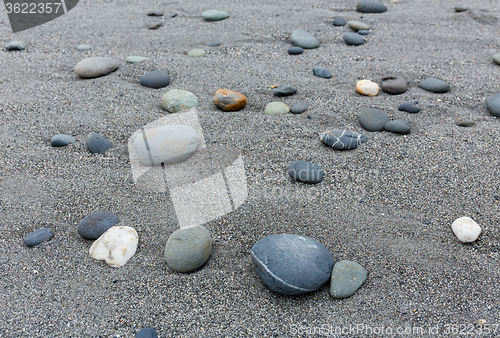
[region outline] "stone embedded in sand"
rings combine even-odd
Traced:
[[[29,247],[32,247],[37,245],[52,238],[54,234],[53,233],[49,228],[43,228],[32,232],[25,236],[23,239],[24,244]]]
[[[168,86],[170,83],[170,79],[168,75],[165,71],[161,70],[155,70],[150,72],[149,72],[142,75],[139,80],[141,85],[152,88],[159,89],[157,88],[162,88]]]
[[[227,12],[218,10],[207,10],[202,13],[202,16],[205,21],[209,21],[210,22],[223,20],[229,17],[229,15]]]
[[[149,328],[144,328],[137,332],[135,336],[135,338],[158,338],[156,330],[154,328],[148,327]]]
[[[379,86],[376,83],[369,80],[362,80],[357,82],[356,87],[357,92],[363,95],[368,96],[374,96],[378,95],[379,90]]]
[[[274,115],[285,114],[289,113],[290,109],[288,106],[281,102],[272,102],[268,104],[267,104],[265,108],[265,114],[270,115]]]
[[[50,141],[51,146],[56,147],[62,147],[66,146],[70,143],[74,143],[76,141],[74,137],[69,135],[63,134],[55,134],[51,139],[51,143]]]
[[[79,45],[75,48],[79,51],[87,51],[91,49],[91,46],[89,45],[88,45],[83,44]]]
[[[302,47],[295,46],[288,49],[288,54],[292,55],[296,55],[301,54],[305,51],[304,50]]]
[[[12,40],[14,41],[10,41],[5,47],[6,50],[23,50],[26,48],[26,44],[22,41],[16,40]]]
[[[160,28],[162,25],[163,27],[163,22],[159,21],[155,21],[153,22],[148,24],[147,27],[148,29],[153,30]]]
[[[196,96],[192,93],[185,90],[181,90],[173,89],[166,92],[163,96],[161,100],[161,104],[168,112],[174,113],[189,109],[198,106],[198,100]]]
[[[418,86],[428,91],[436,93],[444,93],[449,91],[450,89],[450,84],[442,80],[436,78],[430,77],[428,77],[419,84]]]
[[[135,229],[127,226],[114,226],[109,229],[93,243],[89,250],[91,257],[97,260],[105,260],[107,264],[113,267],[120,267],[126,264],[129,259],[135,254],[138,244],[138,235]]]
[[[350,150],[355,149],[362,143],[367,142],[367,137],[361,134],[347,130],[339,130],[336,129],[332,130],[328,130],[321,134],[320,138],[321,142],[338,150]]]
[[[308,109],[309,105],[308,103],[300,102],[302,103],[297,103],[291,106],[293,107],[290,108],[290,112],[294,114],[300,114],[304,112],[304,111]]]
[[[247,103],[247,98],[242,94],[231,90],[225,89],[220,89],[215,92],[214,102],[216,106],[225,111],[236,111],[241,109],[245,107]]]
[[[457,126],[466,127],[471,127],[475,125],[476,123],[476,121],[467,119],[464,119],[457,122]]]
[[[373,132],[379,131],[383,131],[385,126],[390,120],[390,118],[386,112],[382,110],[374,108],[368,108],[359,114],[359,121],[361,126],[366,130]]]
[[[461,242],[466,243],[473,242],[477,239],[481,232],[481,227],[472,219],[468,217],[462,217],[455,220],[452,224],[452,229],[454,233]]]
[[[205,46],[213,47],[217,47],[221,45],[222,42],[220,41],[214,40],[216,41],[211,41],[206,43]]]
[[[150,11],[146,14],[149,16],[163,16],[163,12],[158,10],[153,10],[151,11]]]
[[[76,74],[85,79],[90,78],[95,78],[99,77],[104,76],[118,69],[119,65],[116,61],[110,58],[104,57],[90,57],[83,60],[76,64],[74,70]]]
[[[381,87],[383,91],[389,94],[396,95],[404,93],[407,91],[407,81],[403,78],[399,76],[393,75],[386,75],[382,77],[382,85]]]
[[[332,22],[333,26],[345,26],[347,23],[345,19],[341,17],[339,17],[335,18]]]
[[[83,238],[88,239],[94,240],[98,238],[103,234],[110,228],[116,225],[119,221],[118,217],[112,213],[108,211],[97,211],[84,217],[80,222],[77,227],[77,231]]]
[[[332,270],[330,286],[330,295],[334,298],[347,298],[354,294],[363,284],[366,280],[367,276],[367,271],[358,263],[350,261],[340,261],[335,264]]]
[[[325,68],[316,66],[317,67],[313,67],[313,73],[315,76],[328,79],[332,77],[331,72]]]
[[[496,63],[500,65],[500,53],[497,53],[493,55],[492,58]]]
[[[387,7],[383,4],[379,2],[371,0],[363,0],[359,1],[356,7],[357,11],[364,13],[382,13],[386,11],[387,11]]]
[[[201,57],[205,55],[206,54],[205,50],[196,48],[188,51],[187,55],[190,57]]]
[[[406,121],[401,119],[398,119],[390,121],[384,126],[384,130],[398,134],[407,134],[411,132],[411,128],[410,123]]]
[[[320,166],[314,163],[306,161],[300,160],[301,161],[296,161],[290,164],[288,168],[288,172],[291,177],[296,181],[298,181],[310,184],[315,184],[320,183],[323,179],[325,173]]]
[[[137,63],[141,62],[148,59],[148,58],[140,56],[129,56],[126,58],[126,62],[134,64]]]
[[[356,31],[363,30],[368,30],[370,29],[370,25],[367,24],[359,21],[353,20],[352,20],[347,23],[352,29]]]
[[[293,31],[290,36],[290,41],[294,46],[298,46],[307,49],[312,49],[317,48],[319,47],[319,43],[317,39],[309,33],[303,30],[298,29],[298,30]]]
[[[403,111],[410,113],[416,113],[420,112],[421,108],[417,107],[416,104],[418,104],[418,101],[413,101],[415,102],[409,102],[401,104],[398,108],[398,110]]]
[[[104,153],[109,149],[112,147],[112,143],[101,135],[94,133],[90,133],[87,138],[87,142],[86,143],[88,150],[92,153],[100,153],[98,154]]]
[[[349,33],[345,33],[343,36],[344,41],[349,45],[353,45],[356,46],[364,44],[365,42],[364,38],[360,34],[351,32],[347,32]]]
[[[176,230],[169,238],[165,247],[164,257],[166,262],[170,269],[177,272],[190,272],[195,270],[204,265],[212,253],[212,243],[213,241],[210,232],[204,226],[195,226]]]
[[[282,84],[277,87],[278,88],[273,89],[273,95],[281,97],[282,96],[286,96],[295,94],[297,92],[297,88],[294,87],[286,84]]]
[[[500,118],[500,93],[497,93],[486,100],[487,109],[489,110],[491,114],[495,116]]]

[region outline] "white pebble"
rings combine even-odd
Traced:
[[[138,235],[134,228],[126,226],[114,226],[110,228],[93,243],[89,251],[90,255],[97,260],[105,260],[107,264],[113,267],[120,267],[126,264],[129,259],[135,254],[138,244]]]
[[[454,233],[460,241],[464,243],[473,242],[477,239],[481,232],[481,227],[472,219],[468,217],[461,217],[454,221],[452,225],[452,229]]]
[[[374,96],[378,95],[379,89],[379,85],[369,80],[362,80],[357,82],[356,87],[357,92],[363,95],[370,96]]]

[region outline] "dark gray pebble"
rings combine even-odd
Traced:
[[[163,25],[163,23],[159,21],[155,22],[154,22],[147,25],[147,28],[151,30],[153,30],[157,29]]]
[[[357,33],[361,35],[367,35],[371,32],[368,30],[358,30]]]
[[[298,90],[294,87],[289,85],[283,84],[273,90],[273,94],[276,96],[286,96],[295,94],[297,91]]]
[[[320,183],[323,179],[324,175],[324,172],[319,165],[315,164],[311,162],[300,160],[301,161],[296,161],[290,164],[288,168],[288,172],[291,177],[296,181],[312,184]]]
[[[418,104],[418,101],[413,101],[415,102],[410,102],[401,104],[398,108],[399,110],[404,111],[410,113],[417,113],[422,109],[414,105]]]
[[[457,125],[463,127],[470,127],[475,125],[476,123],[476,121],[472,120],[461,120],[457,122]]]
[[[313,70],[313,74],[318,77],[325,78],[331,78],[332,76],[330,71],[324,68],[320,67],[314,67]]]
[[[364,38],[360,35],[358,33],[348,32],[349,33],[345,33],[343,36],[344,41],[349,45],[355,45],[355,46],[364,44],[365,42]]]
[[[386,11],[387,11],[387,7],[383,4],[379,2],[370,0],[362,0],[358,2],[357,7],[356,6],[357,11],[364,13],[382,13]]]
[[[135,338],[158,338],[156,330],[153,328],[150,327],[142,329],[138,332],[137,331]]]
[[[291,106],[293,107],[290,108],[290,112],[294,114],[300,114],[307,110],[309,105],[306,103],[297,103]]]
[[[221,45],[222,42],[218,41],[213,41],[206,43],[205,46],[213,47],[217,47]]]
[[[386,112],[382,110],[374,108],[368,108],[363,111],[359,116],[359,120],[361,127],[369,131],[375,132],[376,131],[383,131],[385,126],[390,120],[390,118]]]
[[[486,102],[487,108],[493,116],[500,117],[500,93],[498,93],[488,98]]]
[[[381,87],[383,91],[389,94],[396,95],[404,93],[407,91],[407,81],[403,78],[399,76],[391,75],[386,75],[382,77],[382,83]]]
[[[165,71],[161,70],[154,70],[156,71],[152,71],[145,74],[140,77],[140,84],[147,87],[154,88],[162,88],[168,86],[170,82],[170,79],[168,75]]]
[[[117,216],[110,212],[106,211],[97,211],[83,218],[78,225],[77,228],[78,233],[84,238],[94,240],[98,238],[110,228],[118,223],[119,220]]]
[[[455,11],[459,13],[459,12],[463,12],[468,11],[468,8],[461,6],[455,6]]]
[[[334,19],[332,23],[335,26],[345,26],[347,23],[345,19],[341,17],[338,17]]]
[[[442,80],[436,78],[430,77],[428,77],[419,84],[419,88],[420,87],[428,91],[436,93],[444,93],[449,91],[450,89],[450,84]]]
[[[38,230],[37,230],[30,233],[24,237],[23,241],[26,246],[31,247],[35,246],[53,237],[53,232],[48,228],[43,228]]]
[[[347,130],[339,130],[335,129],[333,130],[328,130],[321,134],[320,138],[321,142],[338,150],[351,150],[355,149],[362,143],[366,142],[367,138],[365,135],[354,132]]]
[[[51,146],[56,147],[61,147],[66,146],[70,143],[74,143],[76,141],[74,137],[69,135],[63,134],[55,134],[51,139]]]
[[[177,13],[169,12],[170,13],[166,13],[172,18],[173,18],[177,16]]]
[[[158,10],[152,10],[154,11],[150,11],[146,14],[149,16],[163,16],[163,12]]]
[[[296,47],[292,47],[288,49],[288,53],[292,55],[302,54],[304,50],[303,49],[302,47],[294,46]]]
[[[406,134],[410,133],[411,129],[411,128],[410,124],[406,121],[399,119],[395,120],[393,120],[388,122],[385,126],[385,130],[395,133],[400,134]]]
[[[101,135],[94,133],[92,133],[88,135],[86,144],[88,149],[91,153],[104,153],[109,149],[112,147],[112,143]]]

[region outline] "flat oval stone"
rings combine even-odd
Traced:
[[[85,79],[90,78],[95,78],[99,77],[104,76],[118,69],[120,65],[112,59],[105,57],[90,57],[83,60],[76,64],[74,70],[76,74]]]
[[[454,8],[456,12],[463,12],[468,11],[468,8],[461,6],[455,6]]]
[[[159,21],[155,21],[153,22],[148,24],[147,27],[148,29],[153,30],[160,28],[162,25],[163,27],[163,22]]]
[[[5,49],[8,50],[23,50],[26,48],[26,44],[22,41],[16,40],[12,40],[14,41],[11,41],[5,45]]]
[[[116,225],[119,221],[118,217],[112,213],[107,211],[97,211],[83,218],[78,225],[77,228],[78,233],[84,238],[87,239],[94,240],[98,238],[103,234],[110,228]]]
[[[274,292],[285,295],[297,295],[317,290],[329,280],[334,262],[332,255],[326,247],[316,240],[304,236],[289,234],[277,234],[265,237],[253,245],[250,252],[255,268],[257,274],[264,283]]]
[[[271,102],[266,105],[265,110],[265,114],[270,115],[285,114],[289,112],[290,110],[288,106],[283,103],[279,102]]]
[[[476,241],[481,232],[481,227],[472,219],[468,217],[461,217],[454,221],[451,226],[454,233],[459,240],[464,243],[468,243]]]
[[[439,79],[431,77],[428,77],[419,84],[418,86],[428,91],[436,93],[444,93],[449,91],[450,87],[449,83]]]
[[[168,125],[145,130],[142,134],[137,135],[133,142],[137,157],[142,164],[146,166],[154,166],[162,164],[171,164],[181,162],[190,157],[197,149],[200,139],[196,131],[191,127],[183,125]]]
[[[379,2],[370,0],[362,0],[358,2],[356,7],[357,11],[364,13],[382,13],[386,11],[387,11],[387,7],[383,4]]]
[[[286,84],[282,84],[273,90],[273,95],[281,97],[295,94],[297,91],[298,90],[294,87]]]
[[[105,260],[107,264],[113,267],[120,267],[126,264],[131,257],[135,254],[138,244],[138,234],[134,228],[126,226],[114,226],[109,229],[93,243],[89,250],[91,257],[97,260]]]
[[[317,39],[309,33],[303,30],[298,29],[292,32],[289,39],[292,44],[292,45],[301,47],[305,49],[312,49],[317,48],[319,47],[319,43]]]
[[[297,103],[291,106],[293,107],[290,108],[290,112],[294,114],[300,114],[304,112],[310,106],[306,103]]]
[[[220,89],[215,92],[214,102],[216,106],[225,111],[236,111],[241,109],[245,107],[247,103],[247,98],[242,94],[231,90],[225,89]]]
[[[205,50],[195,48],[197,49],[192,49],[188,51],[187,55],[190,57],[201,57],[205,55],[206,54]]]
[[[407,134],[411,132],[411,127],[408,121],[397,119],[395,120],[390,121],[385,125],[384,129],[387,131],[399,134]]]
[[[367,137],[361,134],[347,130],[341,130],[335,129],[333,130],[326,131],[320,135],[321,142],[338,150],[351,150],[355,149],[362,143],[367,142]]]
[[[91,46],[89,45],[82,44],[78,46],[75,48],[79,51],[87,51],[91,49]]]
[[[192,227],[177,229],[168,239],[165,247],[164,258],[166,263],[171,270],[183,273],[194,271],[204,265],[209,258],[212,252],[212,240],[210,232],[202,225]]]
[[[367,35],[371,32],[368,30],[358,30],[358,31],[357,33],[361,35]]]
[[[313,74],[318,77],[325,78],[331,78],[332,76],[330,71],[324,68],[320,67],[314,67],[313,70]]]
[[[362,80],[357,82],[356,87],[356,91],[361,94],[367,96],[373,96],[371,97],[378,95],[379,91],[379,85],[369,80]]]
[[[76,141],[74,137],[69,135],[63,134],[55,134],[51,139],[51,143],[50,141],[51,146],[56,147],[61,147],[66,146],[70,143],[74,143]]]
[[[355,293],[363,284],[367,278],[367,272],[360,264],[350,261],[340,261],[335,264],[332,270],[330,286],[330,295],[334,298],[340,299],[349,297]]]
[[[144,328],[137,332],[135,338],[158,338],[156,330],[154,328],[148,327],[149,328]]]
[[[370,25],[367,24],[359,21],[353,20],[352,20],[348,22],[348,24],[352,29],[356,31],[363,30],[368,30],[370,29]]]
[[[222,42],[218,41],[213,41],[206,43],[205,46],[213,47],[217,47],[221,45]]]
[[[37,245],[52,238],[54,234],[53,233],[49,228],[43,228],[34,231],[26,235],[23,239],[24,244],[29,247],[32,247]]]
[[[338,17],[334,19],[332,23],[335,26],[345,26],[347,23],[345,19],[341,17]]]
[[[379,131],[383,131],[385,126],[390,120],[390,118],[386,112],[382,110],[374,108],[367,108],[363,112],[359,114],[359,120],[361,127],[367,130],[372,132]]]
[[[492,57],[493,60],[498,64],[500,64],[500,53],[496,53],[498,54],[494,54]]]
[[[381,87],[383,91],[389,94],[396,95],[404,93],[407,91],[407,81],[403,78],[399,76],[391,75],[386,75],[382,77],[382,85]]]
[[[360,34],[351,32],[347,32],[349,33],[345,33],[343,36],[344,41],[349,45],[355,45],[355,46],[364,44],[365,42],[364,38]]]
[[[398,110],[403,111],[410,113],[417,113],[422,109],[414,105],[418,104],[418,101],[413,101],[415,102],[409,102],[401,104],[398,108]]]
[[[168,86],[170,82],[170,79],[168,75],[165,71],[161,70],[155,70],[145,74],[140,77],[140,84],[144,86],[157,89],[158,88],[162,88]]]
[[[101,154],[106,152],[106,151],[112,147],[112,143],[101,135],[94,133],[90,133],[87,138],[86,144],[88,149],[91,153],[97,153]]]
[[[294,55],[301,54],[305,51],[304,50],[302,47],[300,47],[294,46],[296,47],[292,47],[288,49],[288,54]]]
[[[198,106],[198,100],[196,96],[192,93],[188,91],[182,90],[172,89],[164,94],[161,100],[161,104],[168,112],[174,113],[189,109]]]
[[[476,121],[472,120],[461,120],[457,122],[457,125],[463,127],[471,127],[475,125],[476,123]]]
[[[126,62],[134,64],[137,63],[141,62],[148,59],[148,58],[140,56],[129,56],[126,58]]]
[[[319,165],[309,162],[301,160],[302,161],[296,161],[290,164],[288,168],[288,172],[291,177],[296,181],[312,184],[320,183],[323,179],[325,173],[324,172]]]
[[[486,100],[487,109],[489,110],[491,114],[495,116],[500,118],[500,93],[497,93]]]
[[[150,11],[146,14],[149,16],[163,16],[163,12],[158,10],[153,10],[151,11]]]
[[[227,12],[218,10],[207,10],[202,13],[202,16],[205,21],[207,21],[211,22],[223,20],[229,17],[229,15]]]

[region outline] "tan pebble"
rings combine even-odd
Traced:
[[[356,87],[357,92],[363,95],[368,96],[374,96],[378,95],[379,89],[379,85],[369,80],[362,80],[357,82]]]

